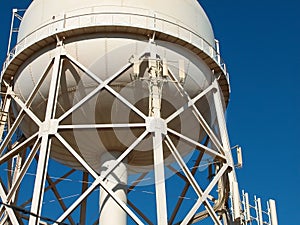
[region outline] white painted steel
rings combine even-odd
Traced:
[[[11,48],[11,43],[12,37],[14,26],[15,14],[17,13],[17,9],[13,9],[12,12],[11,25],[10,29],[9,40],[7,50],[7,55],[9,55]]]
[[[276,209],[276,205],[275,201],[271,199],[270,201],[269,199],[269,207],[270,219],[271,225],[278,225],[277,213]]]
[[[194,145],[200,148],[201,150],[202,148],[205,152],[213,157],[216,157],[217,158],[226,160],[226,158],[222,155],[216,152],[216,151],[209,148],[199,143],[198,143],[191,139],[187,137],[180,134],[180,133],[173,131],[175,130],[168,129],[168,132],[172,133],[177,136]]]
[[[26,39],[26,46],[36,41],[36,37],[49,36],[50,33],[36,33],[47,27],[47,31],[51,30],[59,32],[82,27],[97,26],[124,26],[155,30],[172,34],[188,42],[192,42],[190,32],[197,35],[205,40],[209,45],[214,46],[214,37],[210,22],[200,5],[195,0],[181,1],[130,1],[98,1],[94,0],[84,1],[54,1],[36,0],[30,6],[23,17],[18,36],[20,43]],[[135,39],[140,39],[134,32],[133,35],[123,35],[117,39],[114,35],[96,36],[90,36],[85,34],[79,38],[65,43],[66,51],[75,57],[86,68],[103,80],[114,73],[116,69],[125,64],[132,55],[137,55],[146,48],[147,43]],[[205,89],[213,75],[206,64],[187,51],[173,44],[158,41],[158,53],[165,56],[170,61],[176,60],[184,63],[188,69],[178,72],[188,74],[192,78],[186,82],[186,90],[191,94],[198,90]],[[53,55],[53,51],[50,47],[46,52],[36,53],[38,56],[25,62],[24,67],[15,80],[15,90],[23,99],[27,99],[31,90],[39,78],[41,68],[44,68],[49,60]],[[91,155],[96,154],[96,158],[105,150],[119,149],[121,145],[115,146],[116,140],[109,135],[104,133],[99,144],[88,138],[86,140],[91,146],[90,150],[81,149],[80,151]],[[67,85],[67,91],[59,95],[59,114],[67,110],[68,106],[62,101],[67,97],[73,102],[74,89],[77,85],[71,67],[66,69]],[[47,79],[31,107],[40,118],[47,101]],[[73,167],[77,166],[62,153],[60,147],[56,146],[57,150],[52,153],[52,157]],[[24,134],[28,137],[36,128],[26,117],[22,127]],[[108,108],[109,102],[105,102],[101,106],[102,110],[96,109],[96,115],[103,115],[104,110],[109,117],[110,108]],[[95,85],[90,79],[82,78],[82,83],[89,88],[84,91],[89,92]],[[95,19],[93,15],[112,15],[113,17]],[[184,37],[184,32],[178,34],[178,25],[186,30],[188,35]],[[131,83],[130,76],[120,81],[126,84]],[[126,23],[126,18],[130,18],[131,24]],[[102,24],[94,24],[95,21],[101,21]],[[75,71],[82,77],[82,71]],[[170,2],[173,8],[169,10]],[[191,63],[199,60],[198,64]],[[108,97],[103,95],[102,100]],[[99,145],[101,148],[92,148]],[[70,140],[71,144],[76,141]],[[120,25],[117,21],[122,21]],[[35,37],[30,36],[35,33]],[[175,68],[179,66],[174,64]],[[94,166],[99,167],[99,164]]]
[[[49,137],[50,133],[50,127],[45,127],[45,130],[41,129],[43,128],[40,124],[40,131],[41,143],[39,156],[34,187],[33,194],[31,209],[31,213],[29,219],[29,225],[39,225],[40,218],[36,216],[41,214],[42,207],[45,188],[46,177],[47,173],[51,147],[52,143],[52,139]],[[59,83],[61,75],[61,54],[62,46],[60,42],[55,50],[54,70],[52,70],[51,79],[49,85],[49,99],[47,103],[45,115],[45,121],[47,125],[54,119],[57,105],[57,100],[58,96],[57,95],[59,87]]]
[[[201,6],[194,0],[166,0],[162,1],[156,0],[151,1],[145,0],[133,1],[135,0],[87,0],[83,1],[79,0],[66,0],[62,1],[58,0],[35,0],[30,6],[23,17],[23,21],[20,27],[18,40],[21,40],[36,30],[51,23],[56,29],[62,28],[58,25],[55,26],[55,22],[69,18],[76,18],[76,16],[81,15],[79,16],[103,13],[108,14],[112,13],[120,15],[113,18],[121,25],[126,23],[126,15],[138,16],[141,19],[135,18],[133,26],[143,26],[149,29],[155,25],[148,21],[156,21],[156,26],[159,28],[166,22],[169,24],[168,29],[173,33],[177,33],[177,30],[171,30],[176,27],[171,25],[174,24],[179,25],[195,33],[204,39],[214,47],[214,34],[210,22]],[[91,22],[88,17],[81,20],[82,26],[88,26]],[[61,26],[65,28],[72,27],[74,23],[70,22]],[[111,24],[113,20],[102,20],[103,25]],[[172,6],[172,10],[170,10],[170,6]]]
[[[163,139],[166,132],[166,125],[165,121],[161,119],[162,99],[162,91],[164,83],[164,80],[162,76],[162,68],[160,67],[158,59],[156,59],[156,48],[152,48],[154,49],[150,52],[149,68],[151,68],[149,71],[149,116],[152,121],[156,124],[149,129],[149,126],[146,128],[152,132],[153,150],[154,166],[155,188],[157,218],[157,225],[168,225],[167,203],[166,194],[165,180],[164,158]],[[151,122],[147,124],[151,125]]]
[[[198,196],[198,200],[183,218],[182,224],[190,224],[202,204],[216,225],[221,223],[218,211],[225,206],[225,199],[220,202],[221,207],[209,201],[212,190],[219,184],[220,197],[227,188],[221,186],[228,170],[234,170],[221,100],[222,91],[219,87],[213,67],[217,66],[221,74],[228,76],[219,54],[219,45],[215,46],[214,35],[209,21],[203,10],[196,0],[135,1],[131,0],[51,0],[34,0],[25,14],[19,30],[18,38],[19,42],[4,65],[5,71],[11,61],[22,56],[21,51],[33,51],[32,55],[23,57],[20,68],[13,73],[14,83],[13,98],[16,103],[13,110],[17,116],[17,127],[21,121],[21,129],[27,138],[38,132],[41,143],[38,166],[29,224],[34,225],[39,224],[40,219],[34,216],[41,214],[49,156],[72,168],[88,171],[95,180],[69,208],[64,211],[55,224],[62,222],[100,185],[100,217],[99,221],[100,225],[116,224],[125,225],[128,215],[138,224],[142,224],[141,220],[126,203],[128,170],[142,172],[135,167],[154,168],[156,194],[157,224],[168,225],[164,164],[169,163],[163,143],[165,135],[171,152]],[[197,146],[222,162],[216,175],[203,191],[181,157]],[[218,150],[199,144],[207,134]],[[212,127],[217,116],[221,139],[216,136]],[[138,108],[138,100],[149,102],[149,111]],[[141,132],[137,135],[132,132],[117,131],[125,128],[138,128]],[[142,142],[150,135],[151,143],[150,147]],[[162,78],[169,82],[166,89],[162,89]],[[14,220],[13,210],[7,209],[9,217]],[[235,181],[235,173],[229,175],[230,182]],[[46,42],[52,39],[50,44],[41,46],[42,40]],[[156,39],[157,33],[168,38]],[[37,149],[35,148],[29,158],[29,162]],[[138,90],[137,80],[143,84]],[[1,190],[2,200],[7,197]],[[60,77],[64,79],[59,87]],[[142,144],[142,152],[137,148]],[[3,77],[8,78],[4,70]],[[107,132],[111,127],[115,130]],[[10,137],[3,142],[8,143]],[[230,81],[226,80],[225,87]]]
[[[6,211],[11,223],[13,224],[11,225],[19,225],[19,223],[16,215],[14,211],[11,207],[7,206],[8,205],[1,205],[1,209],[2,207],[2,206],[4,207]],[[4,202],[2,203],[7,204],[7,199],[5,190],[2,183],[0,183],[0,194],[1,202]]]
[[[7,200],[10,204],[14,195],[16,190],[18,189],[21,182],[31,163],[34,158],[35,154],[37,153],[38,149],[40,146],[37,139],[34,145],[31,152],[30,153],[28,157],[24,163],[23,167],[17,168],[20,169],[20,172],[17,177],[13,183],[13,185],[9,192],[8,192],[7,196]]]
[[[217,53],[214,49],[215,41],[211,25],[205,13],[196,0],[179,1],[134,1],[130,0],[116,1],[97,0],[81,1],[57,1],[35,0],[30,6],[24,15],[19,31],[18,38],[17,52],[35,43],[40,39],[64,32],[62,35],[72,35],[73,30],[91,27],[127,27],[127,31],[110,31],[110,34],[89,34],[82,33],[79,37],[67,38],[64,44],[68,59],[82,70],[80,70],[69,63],[62,68],[66,82],[66,87],[59,93],[58,100],[57,114],[64,118],[63,112],[73,110],[76,99],[75,95],[82,91],[88,93],[98,86],[99,80],[107,80],[115,74],[117,69],[125,65],[133,55],[139,55],[144,52],[148,44],[143,36],[136,33],[136,28],[161,32],[178,38],[188,43],[194,44],[216,60]],[[174,73],[180,78],[184,77],[186,92],[192,96],[204,89],[210,84],[213,76],[212,72],[208,65],[197,56],[186,49],[175,44],[162,41],[156,41],[158,54],[166,59],[170,66],[182,69]],[[67,141],[73,145],[79,145],[79,151],[87,158],[99,158],[104,151],[111,151],[117,149],[121,149],[127,140],[131,143],[133,136],[120,138],[118,134],[113,135],[109,132],[103,132],[99,135],[91,137],[90,132],[84,130],[85,134],[77,135],[69,131]],[[53,45],[36,52],[33,56],[24,62],[23,67],[15,76],[15,92],[24,100],[28,99],[31,91],[41,77],[41,70],[47,65],[54,54]],[[111,102],[110,93],[116,95],[115,87],[106,86],[106,90],[111,88],[109,94],[100,94],[94,91],[95,95],[102,99],[102,105],[95,102],[96,108],[91,109],[98,116],[91,115],[92,123],[103,123],[103,120],[110,122],[111,111],[110,106]],[[49,80],[47,77],[30,107],[41,119],[48,99],[48,86]],[[80,167],[77,162],[73,160],[71,155],[66,155],[61,147],[54,142],[55,147],[51,152],[51,157],[75,169]],[[27,116],[22,123],[22,130],[27,137],[37,130],[36,126]],[[135,70],[131,68],[123,73],[117,85],[123,87],[132,83],[131,75]],[[138,156],[130,163],[134,165],[151,164],[150,155],[141,161]],[[78,81],[75,76],[81,77],[80,83],[84,88],[78,91]],[[99,163],[90,162],[96,170],[100,167]],[[210,109],[202,109],[206,112],[205,119],[209,118]],[[93,75],[94,81],[83,74]],[[135,90],[127,90],[127,96]],[[199,138],[199,142],[204,136],[203,131]],[[20,111],[20,107],[16,106],[16,111]],[[84,140],[80,140],[80,136],[85,136]],[[193,136],[198,132],[192,131]],[[189,124],[196,124],[194,120]],[[182,123],[176,126],[183,127]],[[169,11],[170,5],[174,7]],[[68,119],[66,123],[73,122]],[[190,126],[187,122],[185,126]]]
[[[59,140],[71,153],[82,165],[85,169],[87,171],[96,179],[82,195],[61,215],[55,224],[56,225],[65,220],[75,209],[95,188],[100,185],[105,191],[109,193],[112,198],[117,202],[119,206],[121,206],[123,210],[127,212],[127,214],[137,223],[135,224],[141,225],[143,224],[135,214],[129,209],[125,203],[118,198],[115,194],[103,181],[101,177],[97,175],[97,174],[86,162],[64,139],[64,138],[57,133],[55,136],[56,136]],[[114,165],[108,170],[104,176],[104,177],[110,173],[119,163],[119,158],[120,158],[124,155],[125,155],[123,159],[127,156],[125,151],[118,159]],[[137,144],[142,140],[138,139],[137,141],[130,146],[128,150],[132,150],[135,146]],[[144,136],[142,137],[141,135],[140,139],[144,138]]]
[[[11,98],[7,96],[6,96],[1,99],[1,104],[2,110],[0,112],[0,142],[2,142],[3,134],[5,130],[6,124],[8,120],[9,108],[10,110],[11,104]],[[12,91],[12,87],[9,87],[7,91],[10,92]]]
[[[37,134],[37,133],[33,135],[25,141],[23,142],[15,148],[7,153],[0,157],[0,164],[4,163],[8,160],[16,156],[22,149],[26,148],[26,147],[28,144],[29,143],[35,138],[36,138]]]
[[[131,79],[130,75],[133,71],[132,67],[124,73],[118,73],[119,69],[128,64],[128,60],[133,55],[140,55],[147,50],[148,43],[132,39],[118,38],[110,37],[112,38],[95,38],[80,40],[65,44],[66,51],[71,54],[78,57],[78,61],[72,58],[72,62],[82,61],[77,65],[104,81],[109,80],[115,75],[123,77],[118,80],[117,86],[124,87],[121,91],[122,96],[129,97],[135,95],[135,92],[142,91],[144,97],[147,96],[148,88],[136,90],[129,87],[135,84]],[[133,122],[138,118],[136,117],[131,121],[120,120],[128,118],[130,110],[119,103],[114,104],[117,108],[123,107],[123,110],[113,111],[110,105],[116,100],[111,98],[111,94],[101,94],[96,91],[101,91],[105,84],[101,86],[75,67],[67,64],[63,69],[67,85],[65,91],[58,93],[58,100],[57,115],[61,116],[77,103],[73,95],[77,95],[82,91],[86,93],[94,93],[94,100],[90,103],[92,106],[89,110],[94,113],[88,118],[91,124],[97,124],[114,122],[116,123]],[[169,67],[178,68],[179,60],[184,61],[185,66],[185,73],[189,75],[186,79],[185,84],[186,92],[193,96],[206,89],[209,85],[213,76],[212,72],[204,62],[183,48],[174,44],[158,41],[157,44],[157,50],[158,54],[166,57],[169,63]],[[128,137],[116,134],[112,136],[111,133],[103,132],[91,137],[91,133],[86,130],[76,136],[76,141],[72,138],[71,131],[68,140],[73,145],[79,145],[82,154],[93,159],[98,158],[103,152],[122,148],[123,144],[133,142],[135,135],[126,134]],[[15,91],[21,98],[25,100],[29,98],[31,91],[42,75],[41,70],[49,65],[49,59],[54,53],[52,49],[33,59],[32,58],[19,74],[15,81]],[[43,114],[48,98],[48,78],[45,78],[44,83],[32,103],[31,108],[39,118],[43,118]],[[55,147],[50,156],[67,165],[78,168],[78,164],[63,152],[62,147],[53,142]],[[27,137],[36,131],[36,126],[27,116],[22,123],[22,130]],[[191,130],[189,126],[195,126],[196,120],[189,119],[177,126],[182,128],[182,132],[190,132],[191,136],[196,138],[197,132]],[[77,109],[77,114],[68,120],[64,123],[85,123],[88,121],[81,121],[82,117]],[[164,95],[164,99],[176,107],[180,107],[179,106],[171,91],[171,94]],[[116,86],[110,86],[106,83],[105,89],[117,96]],[[210,109],[202,106],[202,111],[206,112],[205,117],[210,124]],[[81,78],[79,87],[74,77],[77,73]],[[131,161],[133,165],[143,165],[141,161]],[[174,76],[179,76],[179,70],[174,70]],[[101,99],[101,104],[95,102],[96,98]],[[100,167],[99,163],[94,164],[95,169]],[[204,136],[203,131],[200,137],[200,141]],[[135,103],[135,99],[131,99],[131,104]],[[79,90],[81,84],[85,87]],[[144,162],[147,162],[147,158],[143,158]],[[89,54],[85,55],[88,48]],[[112,116],[115,121],[110,121]],[[163,112],[169,109],[163,108]],[[19,111],[19,107],[15,107]],[[126,105],[129,105],[128,100]]]
[[[226,124],[225,115],[225,110],[223,107],[222,97],[219,85],[217,81],[215,79],[214,83],[216,90],[220,90],[215,92],[214,91],[213,95],[216,111],[218,126],[219,131],[220,133],[220,137],[222,145],[223,153],[226,157],[227,158],[227,162],[231,168],[233,168],[228,174],[228,178],[230,185],[230,192],[234,201],[234,213],[233,217],[234,221],[235,222],[239,223],[241,215],[240,211],[241,211],[241,204],[239,189],[236,174],[234,168],[234,164],[232,156],[231,151]]]
[[[189,224],[193,216],[195,216],[195,214],[196,212],[203,203],[203,202],[208,201],[208,196],[209,194],[212,190],[215,185],[219,182],[221,178],[224,174],[228,168],[228,165],[226,164],[221,167],[221,168],[213,179],[203,193],[202,192],[200,188],[199,193],[202,193],[201,196],[196,202],[192,208],[186,216],[184,220],[182,221],[181,225],[185,225]],[[217,225],[221,225],[221,222],[216,214],[216,213],[210,204],[207,204],[206,206],[210,216],[211,216],[213,220]]]
[[[223,165],[223,166],[216,176],[213,182],[211,182],[208,188],[203,192],[201,188],[190,171],[182,158],[169,137],[168,136],[166,137],[170,150],[171,150],[174,157],[178,163],[185,174],[191,185],[197,194],[199,199],[198,199],[196,204],[193,206],[193,210],[191,210],[185,219],[182,223],[182,225],[187,224],[188,224],[191,218],[195,213],[195,209],[196,211],[198,206],[198,209],[202,203],[205,202],[205,206],[208,212],[215,222],[215,224],[221,224],[213,208],[208,201],[208,195],[210,191],[210,187],[211,188],[215,185],[215,181],[218,181],[226,170],[228,166],[227,165]],[[200,200],[201,198],[201,202],[200,204]]]
[[[100,198],[99,202],[100,206],[100,213],[99,224],[104,225],[116,224],[121,225],[126,225],[127,215],[125,211],[107,194],[105,190],[100,187]],[[104,182],[108,187],[112,189],[115,194],[119,199],[125,203],[127,202],[127,181],[128,175],[126,165],[126,160],[124,160],[124,163],[122,162],[107,176]],[[115,164],[116,158],[120,156],[120,152],[112,152],[108,153],[104,153],[101,157],[101,167],[100,176],[105,175],[108,169],[112,167]]]

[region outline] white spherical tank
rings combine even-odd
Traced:
[[[18,33],[18,40],[20,40],[39,28],[60,18],[64,15],[74,16],[79,14],[83,15],[86,13],[107,13],[112,12],[132,14],[147,16],[153,16],[184,27],[196,33],[213,46],[215,41],[212,28],[208,18],[204,11],[196,0],[168,0],[162,1],[156,0],[152,1],[142,0],[137,1],[133,0],[87,0],[83,1],[77,0],[66,0],[62,1],[56,0],[51,1],[43,0],[35,0],[29,7],[24,17]]]
[[[66,0],[62,1],[54,0],[34,0],[26,12],[19,29],[18,40],[34,44],[47,40],[45,44],[41,45],[25,59],[14,77],[14,90],[22,100],[26,101],[55,54],[56,43],[48,41],[50,37],[63,40],[65,52],[77,61],[103,81],[111,77],[137,56],[142,57],[149,47],[149,38],[155,37],[156,54],[162,61],[166,60],[169,68],[179,80],[182,69],[186,77],[183,87],[192,98],[197,95],[211,84],[214,77],[212,69],[208,63],[197,54],[201,44],[197,42],[191,47],[195,36],[207,46],[214,47],[214,35],[209,20],[201,7],[196,0],[174,0],[154,1],[142,0],[138,1],[128,0]],[[106,151],[123,152],[138,136],[142,134],[145,128],[127,129],[102,129],[60,130],[59,132],[78,153],[82,155],[91,166],[98,171],[100,170],[100,157]],[[125,105],[108,90],[104,88],[89,101],[61,122],[62,125],[75,124],[107,124],[130,123],[144,123],[143,119]],[[56,112],[57,119],[83,98],[97,88],[99,84],[68,59],[64,59],[61,68],[62,75]],[[147,62],[142,60],[139,65],[139,72],[138,76],[144,79],[137,80],[133,78],[134,68],[130,67],[109,83],[109,87],[128,101],[146,115],[148,114],[149,89],[146,85]],[[169,123],[168,127],[193,139],[200,141],[204,138],[205,134],[198,124],[191,110],[187,111]],[[134,171],[136,167],[149,166],[153,163],[152,143],[146,138],[143,143],[135,147],[134,151],[129,155],[127,161]],[[174,85],[164,85],[162,99],[162,118],[165,119],[184,104],[186,99],[179,95]],[[51,77],[52,68],[40,88],[30,107],[33,112],[42,120],[45,114]],[[81,169],[80,165],[74,157],[64,149],[58,140],[53,140],[51,152],[51,157],[71,167]],[[208,122],[212,124],[213,116],[209,106],[210,101],[207,97],[197,102],[197,106]],[[39,130],[38,126],[26,116],[21,126],[23,133],[28,136]],[[179,150],[184,154],[190,151],[196,146],[191,146],[171,135]],[[15,112],[20,111],[19,107],[15,105]],[[165,150],[165,158],[170,154]]]

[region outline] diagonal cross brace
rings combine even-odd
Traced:
[[[55,134],[55,135],[58,139],[67,149],[82,165],[96,180],[93,183],[72,205],[68,208],[68,210],[63,213],[57,221],[62,222],[69,214],[73,212],[78,205],[93,191],[96,187],[100,185],[116,202],[137,224],[141,225],[143,224],[140,220],[125,203],[118,198],[115,194],[103,181],[135,147],[145,138],[148,133],[146,130],[126,151],[121,154],[121,155],[116,161],[112,167],[108,170],[104,176],[99,176],[72,147],[68,144],[60,134]]]
[[[199,198],[196,203],[192,209],[188,214],[181,224],[181,225],[185,225],[189,223],[189,222],[203,202],[205,203],[205,206],[211,216],[215,221],[216,223],[221,225],[215,212],[213,208],[210,204],[207,199],[209,194],[212,189],[223,175],[227,169],[228,165],[224,164],[223,166],[216,176],[204,192],[202,190],[195,179],[191,172],[188,168],[169,136],[167,134],[166,139],[166,141],[169,148],[172,153],[172,154],[180,166],[190,183],[193,188],[197,194]]]

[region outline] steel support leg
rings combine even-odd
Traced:
[[[56,50],[56,54],[54,62],[53,69],[49,91],[48,99],[45,117],[45,121],[40,128],[41,143],[40,152],[38,163],[35,183],[34,188],[31,210],[31,214],[29,220],[29,225],[38,225],[40,222],[40,218],[43,200],[45,185],[46,178],[48,166],[48,162],[50,154],[51,142],[50,132],[51,122],[55,116],[56,106],[57,100],[58,90],[61,74],[61,57],[62,43],[59,44]]]
[[[166,192],[165,183],[164,158],[163,151],[163,135],[162,126],[164,126],[164,123],[161,119],[161,109],[162,91],[162,87],[163,83],[160,65],[158,60],[154,60],[150,59],[149,62],[149,69],[150,67],[149,75],[150,79],[149,88],[149,115],[152,120],[156,123],[163,125],[161,126],[155,126],[155,127],[152,133],[153,137],[153,147],[154,165],[155,185],[156,197],[157,219],[157,225],[168,225],[167,214]]]
[[[6,124],[7,124],[8,118],[9,110],[11,103],[11,97],[7,95],[6,95],[3,102],[2,103],[1,107],[2,107],[0,114],[0,142],[2,142],[2,139]],[[12,91],[12,87],[10,86],[9,85],[7,92],[8,93]]]
[[[236,199],[236,204],[233,205],[234,214],[234,218],[233,218],[235,222],[239,222],[241,217],[240,210],[240,195],[239,193],[237,180],[234,168],[234,165],[232,156],[231,151],[228,134],[227,130],[226,123],[221,96],[221,91],[217,80],[216,79],[213,83],[215,90],[213,93],[213,97],[216,111],[217,119],[222,145],[223,150],[229,166],[233,169],[228,173],[228,177],[229,181],[230,191],[232,195],[233,199]]]

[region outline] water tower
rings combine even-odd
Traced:
[[[0,210],[0,224],[116,224],[120,225],[131,224],[186,224],[206,222],[207,217],[214,224],[240,224],[245,221],[225,122],[224,113],[229,100],[230,88],[226,67],[220,56],[219,45],[215,39],[211,25],[203,10],[196,0],[150,1],[115,0],[59,1],[34,0],[22,16],[16,45],[8,55],[1,74],[2,109],[1,114],[1,131],[4,137],[0,147],[0,157],[1,169],[7,171],[1,176],[0,193],[2,204]],[[79,195],[71,195],[78,185],[65,183],[80,179],[73,174],[81,174]],[[93,223],[89,219],[91,211],[99,213]],[[48,206],[56,201],[58,207]],[[274,203],[270,208],[274,216]],[[132,195],[137,192],[137,201]],[[30,183],[30,174],[33,179]]]

